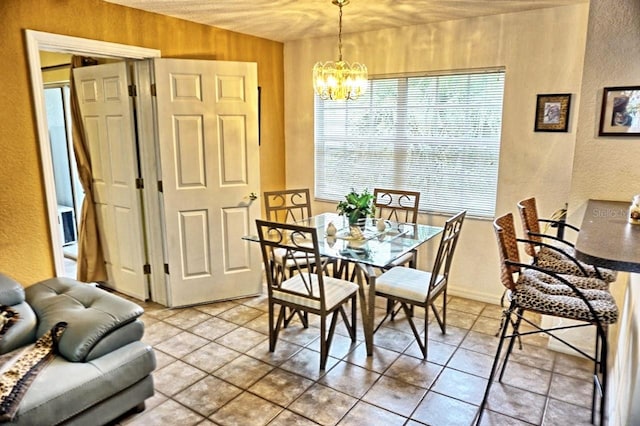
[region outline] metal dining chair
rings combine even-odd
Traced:
[[[532,257],[534,264],[557,273],[600,278],[608,283],[615,281],[617,276],[616,271],[589,265],[579,261],[575,257],[574,244],[558,236],[541,232],[540,223],[556,227],[562,226],[578,233],[580,229],[570,224],[552,219],[540,219],[538,215],[535,198],[531,197],[518,202],[518,207],[525,237],[529,240],[524,245],[525,253]],[[546,242],[550,240],[553,244]]]
[[[285,320],[287,308],[294,312],[302,311],[320,316],[320,370],[325,368],[339,313],[346,326],[352,342],[356,343],[356,298],[358,286],[351,282],[325,275],[319,250],[317,231],[312,227],[304,227],[298,225],[256,220],[262,255],[267,275],[269,318],[269,351],[274,352],[279,332]],[[292,266],[294,273],[287,276],[282,269],[269,267],[274,256],[274,251],[285,251],[282,255]],[[344,308],[350,301],[351,307],[350,319]],[[328,330],[326,320],[330,315],[331,320]],[[319,265],[316,269],[308,268],[311,264]],[[279,307],[277,318],[275,317],[276,307]]]
[[[516,338],[527,335],[543,333],[566,345],[594,363],[591,420],[593,424],[599,400],[600,414],[600,425],[604,424],[605,416],[605,401],[607,385],[607,358],[608,350],[607,327],[617,321],[618,311],[615,301],[609,291],[601,289],[603,282],[597,278],[558,274],[542,268],[536,264],[528,264],[520,262],[518,242],[512,213],[496,218],[493,225],[498,244],[501,265],[501,281],[507,291],[509,306],[504,310],[499,342],[489,378],[475,423],[479,425],[485,408],[492,409],[489,399],[490,390],[499,366],[502,364],[498,380],[502,380]],[[594,354],[590,354],[563,339],[555,331],[594,326],[596,330],[596,342]],[[527,318],[527,312],[573,320],[577,323],[556,325],[545,327]],[[532,327],[528,331],[521,330],[522,321]],[[508,341],[506,352],[502,357],[504,341]],[[512,331],[508,333],[510,326]]]
[[[443,334],[446,333],[446,309],[447,289],[451,264],[465,216],[467,211],[461,211],[446,221],[432,269],[428,272],[404,266],[395,266],[378,277],[375,282],[375,289],[376,295],[381,296],[394,303],[399,303],[405,314],[424,358],[427,360],[429,311],[431,308]],[[424,335],[420,337],[420,332],[414,322],[413,308],[417,306],[425,309],[424,324]],[[375,330],[377,330],[391,314],[392,318],[394,314],[387,309],[387,313]],[[442,296],[441,316],[436,306],[437,299]]]

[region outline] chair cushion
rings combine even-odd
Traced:
[[[557,280],[552,276],[543,272],[535,270],[529,270],[527,273],[522,275],[519,281],[535,286],[540,290],[549,294],[570,295],[575,294],[571,288],[565,284]],[[557,274],[559,276],[583,291],[584,295],[597,294],[601,293],[592,293],[599,290],[608,291],[609,287],[605,281],[595,278],[563,274]],[[588,300],[591,297],[587,296]]]
[[[316,310],[321,308],[320,301],[308,298],[308,291],[303,280],[303,276],[306,278],[310,276],[312,284],[312,293],[315,297],[319,297],[319,292],[318,279],[316,274],[297,274],[282,283],[280,288],[300,294],[299,295],[284,292],[274,289],[273,292],[273,299],[293,303]],[[323,276],[323,280],[325,293],[325,304],[327,310],[331,310],[350,297],[358,290],[358,286],[351,282],[327,276]]]
[[[521,275],[511,296],[517,305],[525,309],[536,311],[544,314],[571,319],[593,322],[594,318],[586,303],[574,293],[571,295],[565,290],[570,288],[566,285],[564,290],[556,284],[541,282],[540,278],[533,273],[538,271],[526,270]],[[616,322],[618,317],[618,309],[612,295],[606,290],[584,290],[583,292],[603,324],[611,324]]]
[[[542,247],[538,253],[536,264],[541,267],[557,273],[576,275],[582,276],[582,272],[574,262],[559,252],[547,247]],[[597,268],[603,280],[609,283],[615,281],[617,276],[617,272],[606,268]],[[598,277],[594,266],[580,262],[589,277]],[[575,257],[575,251],[570,247],[567,249],[563,249],[570,257]]]
[[[391,269],[385,272],[376,279],[376,293],[385,296],[397,297],[420,303],[425,303],[428,295],[428,291],[432,276],[431,272],[405,267],[399,266]],[[439,275],[436,281],[436,285],[432,292],[435,291],[446,282],[444,276]]]

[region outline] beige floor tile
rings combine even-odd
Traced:
[[[489,409],[498,411],[503,414],[514,418],[534,424],[541,424],[546,402],[546,397],[535,393],[529,392],[506,385],[500,383],[496,381],[492,385],[490,394],[487,403]]]
[[[437,341],[451,345],[458,345],[462,342],[469,331],[465,328],[462,328],[451,325],[448,322],[446,329],[446,333],[444,334],[440,332],[430,332],[429,336],[429,340],[433,340]]]
[[[174,396],[173,399],[190,408],[205,417],[207,417],[243,392],[243,390],[233,385],[211,376],[207,376]]]
[[[480,314],[484,310],[487,305],[486,303],[458,297],[453,296],[455,297],[451,297],[447,304],[447,308],[450,310],[454,310],[474,314]]]
[[[225,301],[203,305],[198,305],[193,308],[201,311],[210,315],[215,316],[220,314],[238,305],[233,301]]]
[[[238,325],[213,316],[212,318],[208,319],[189,329],[193,333],[210,340],[214,340],[238,328]]]
[[[253,308],[249,306],[243,305],[238,305],[225,311],[217,316],[222,319],[239,325],[243,325],[252,320],[264,314],[264,312],[258,309]]]
[[[411,417],[416,420],[432,426],[467,425],[471,425],[473,420],[477,413],[478,407],[444,395],[433,392],[428,392],[424,399],[419,405]]]
[[[302,349],[301,346],[281,340],[276,343],[276,346],[273,352],[269,352],[269,346],[268,341],[258,345],[246,352],[250,356],[256,358],[275,366],[279,366],[280,365]]]
[[[576,405],[589,408],[591,405],[593,386],[591,380],[583,380],[579,378],[575,378],[559,374],[552,374],[551,383],[549,392],[549,396],[556,399]]]
[[[206,373],[179,360],[178,360],[158,370],[154,371],[153,375],[154,379],[154,385],[155,389],[168,396],[172,396],[178,393],[204,377]]]
[[[185,426],[196,425],[202,421],[203,417],[183,406],[173,400],[167,400],[151,410],[145,411],[141,416],[124,423],[128,426],[132,426],[167,425],[171,424]]]
[[[224,426],[233,426],[244,425],[259,426],[268,424],[273,419],[282,411],[282,408],[255,395],[245,392],[224,406],[209,417],[214,423]]]
[[[211,316],[195,309],[184,309],[178,313],[167,318],[164,321],[170,324],[183,329],[188,329],[212,317]]]
[[[215,371],[213,375],[237,386],[243,389],[246,389],[270,372],[274,367],[268,364],[243,354],[233,360]]]
[[[159,344],[172,337],[182,332],[182,330],[164,322],[157,322],[145,329],[142,341],[152,346]]]
[[[449,367],[461,371],[485,378],[489,377],[494,359],[494,356],[473,351],[462,348],[459,348],[454,354],[447,365]]]
[[[414,340],[413,334],[407,334],[412,332],[409,328],[406,332],[400,331],[383,326],[374,334],[374,344],[379,347],[395,351],[400,353],[407,349]]]
[[[427,347],[427,361],[441,365],[445,365],[449,360],[455,351],[457,347],[429,339]],[[404,351],[404,355],[408,355],[416,358],[423,359],[423,355],[417,342],[415,341]]]
[[[336,365],[325,375],[318,381],[326,386],[340,391],[356,398],[361,398],[377,380],[381,375],[372,371],[344,361],[341,361]]]
[[[329,350],[329,355],[337,358],[341,358],[345,357],[348,353],[355,349],[359,342],[352,342],[351,338],[347,337],[334,333],[331,344]],[[320,352],[320,339],[319,337],[313,341],[306,346],[309,349]]]
[[[317,380],[329,371],[339,360],[330,356],[327,359],[326,369],[320,371],[320,353],[306,348],[303,348],[281,365],[280,368],[308,378],[313,380]]]
[[[233,350],[214,342],[212,342],[183,357],[183,360],[189,364],[207,372],[210,373],[225,365],[240,356],[241,352]]]
[[[209,343],[208,340],[191,333],[183,331],[175,336],[171,337],[163,342],[156,345],[158,349],[174,357],[179,358],[183,357]]]
[[[249,391],[267,400],[282,406],[286,407],[310,387],[314,384],[314,381],[281,369],[277,369],[272,371],[250,387]]]
[[[317,423],[299,415],[288,410],[283,410],[271,423],[270,421],[269,426],[317,426]]]
[[[413,411],[418,405],[427,391],[423,388],[395,379],[384,376],[379,379],[361,400],[393,412],[405,417],[409,417]]]
[[[356,404],[357,399],[322,385],[316,384],[311,387],[289,406],[290,410],[314,421],[322,425],[334,425]]]
[[[468,333],[460,345],[460,347],[481,353],[487,354],[494,357],[496,352],[499,341],[497,337],[474,331],[470,331]]]
[[[260,344],[267,344],[268,336],[250,329],[239,327],[215,340],[216,342],[236,351],[245,352]]]
[[[436,381],[431,390],[472,404],[480,405],[486,388],[487,380],[483,378],[449,368],[445,368]]]
[[[340,426],[360,426],[376,424],[376,425],[395,426],[399,426],[404,425],[407,420],[406,418],[370,404],[361,401],[356,404],[338,424]]]
[[[436,364],[406,355],[401,355],[389,368],[383,375],[387,377],[391,377],[422,388],[429,389],[438,376],[442,369],[441,365]]]
[[[526,365],[520,364],[512,360],[508,361],[503,378],[502,383],[521,389],[540,394],[545,395],[549,392],[549,388],[551,379],[551,372]]]
[[[544,426],[564,426],[568,425],[577,426],[586,426],[591,424],[591,410],[589,409],[564,402],[551,398],[548,403],[544,418]]]
[[[374,346],[372,355],[367,357],[366,347],[365,343],[361,343],[351,352],[347,356],[343,358],[343,360],[362,367],[366,369],[381,373],[385,371],[400,355],[398,352],[392,351],[378,346]]]

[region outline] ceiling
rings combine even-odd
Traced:
[[[331,36],[337,36],[339,9],[328,0],[104,0],[108,2],[183,19],[224,29],[282,42],[308,38]],[[387,28],[408,26],[442,21],[462,19],[583,3],[590,0],[351,0],[349,5],[343,7],[343,34],[371,31]]]

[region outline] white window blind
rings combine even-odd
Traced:
[[[315,193],[317,198],[338,202],[353,188],[359,191],[376,187],[421,191],[420,211],[450,214],[466,209],[471,217],[493,217],[495,211],[504,83],[504,71],[495,71],[431,76],[412,76],[371,79],[365,95],[355,101],[324,101],[315,96]]]

